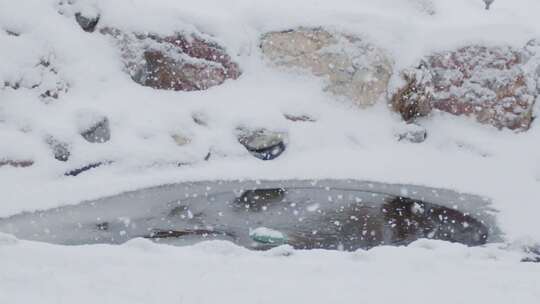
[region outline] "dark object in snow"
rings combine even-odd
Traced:
[[[92,169],[99,167],[105,163],[99,162],[95,163],[92,163],[79,168],[75,169],[69,171],[64,174],[66,176],[77,176],[80,174]]]
[[[523,131],[529,128],[533,118],[532,111],[538,92],[530,83],[535,83],[537,76],[523,69],[528,60],[523,51],[504,46],[491,47],[472,45],[451,51],[436,53],[429,56],[422,61],[417,68],[407,70],[402,74],[406,84],[392,96],[392,105],[394,110],[401,114],[405,121],[411,122],[436,110],[450,113],[454,115],[462,115],[474,117],[478,122],[496,127]]]
[[[7,165],[14,167],[20,168],[24,168],[32,166],[35,163],[31,160],[20,160],[0,159],[0,167]]]
[[[286,133],[272,131],[265,129],[248,130],[243,128],[238,128],[238,141],[254,156],[262,160],[271,160],[276,158],[284,152],[286,148],[285,140],[287,136]]]
[[[61,142],[52,137],[47,137],[46,142],[52,150],[54,155],[54,158],[60,161],[64,162],[68,160],[70,156],[69,146],[67,143]]]
[[[5,31],[9,36],[13,36],[16,37],[20,36],[20,33],[10,30],[5,30]]]
[[[93,17],[89,17],[85,16],[80,13],[76,13],[75,16],[76,21],[84,31],[89,32],[93,32],[95,29],[99,21],[100,17],[99,15]]]
[[[105,116],[97,122],[82,132],[81,131],[81,136],[91,143],[102,143],[106,142],[110,140],[110,132],[109,121]]]
[[[317,121],[313,118],[307,115],[298,115],[288,114],[284,114],[284,117],[288,120],[295,122],[314,122]]]
[[[483,0],[485,4],[485,9],[488,10],[489,10],[491,5],[494,1],[495,0]]]
[[[413,143],[420,143],[424,142],[427,137],[427,130],[424,128],[418,125],[414,124],[407,124],[406,128],[397,134],[396,135],[398,141],[407,141]]]
[[[537,246],[533,247],[528,247],[524,248],[524,249],[526,256],[526,257],[522,259],[522,263],[523,262],[540,263],[540,246]]]
[[[186,245],[206,240],[227,240],[251,249],[262,250],[285,244],[298,249],[328,249],[352,251],[383,245],[405,245],[421,238],[458,242],[470,246],[480,245],[497,240],[497,231],[487,203],[480,198],[444,190],[412,186],[393,185],[344,180],[318,181],[261,181],[188,183],[145,189],[74,206],[67,206],[45,211],[25,213],[0,220],[0,232],[12,234],[19,238],[63,244],[119,243],[141,236],[162,243]],[[412,194],[408,198],[399,194],[406,192]]]

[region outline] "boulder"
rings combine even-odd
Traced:
[[[392,106],[408,122],[412,121],[419,117],[428,115],[432,110],[438,110],[456,115],[464,115],[473,117],[479,122],[501,128],[506,128],[514,130],[527,130],[531,124],[533,106],[538,93],[535,76],[523,69],[527,61],[522,51],[506,46],[489,47],[473,45],[450,51],[432,54],[426,58],[415,68],[404,71],[403,76],[405,84],[396,91],[391,98]]]
[[[386,93],[388,85],[392,72],[392,62],[383,51],[361,38],[346,34],[330,31],[320,28],[299,28],[292,30],[266,33],[261,40],[261,50],[265,57],[274,65],[280,67],[306,70],[317,76],[326,78],[327,82],[325,90],[339,96],[346,97],[362,107],[370,106],[376,103],[378,99]]]
[[[222,84],[228,79],[237,79],[241,73],[239,66],[231,58],[223,47],[206,35],[195,33],[179,33],[169,36],[162,36],[155,34],[143,34],[125,33],[115,29],[103,28],[101,33],[111,36],[121,48],[122,58],[127,70],[134,81],[142,85],[158,89],[182,91],[191,91],[204,90]]]
[[[283,132],[271,131],[267,129],[256,129],[252,130],[244,128],[239,128],[237,136],[239,142],[254,156],[262,160],[271,160],[276,158],[284,152],[286,148],[286,142],[287,134]]]

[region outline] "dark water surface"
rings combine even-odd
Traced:
[[[228,240],[251,249],[266,249],[282,244],[288,244],[299,249],[317,248],[347,250],[366,249],[381,245],[404,245],[420,238],[438,239],[474,246],[500,240],[500,234],[495,225],[494,212],[489,205],[489,201],[480,197],[447,190],[408,185],[400,185],[348,180],[284,180],[280,181],[218,181],[183,183],[143,189],[80,204],[29,213],[24,213],[0,220],[0,232],[9,233],[23,239],[70,245],[102,243],[122,243],[132,238],[143,237],[170,244],[185,245],[205,240],[219,239]]]

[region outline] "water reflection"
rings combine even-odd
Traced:
[[[394,185],[378,184],[355,181],[305,181],[245,182],[217,182],[182,184],[146,189],[81,204],[32,213],[26,213],[0,220],[0,231],[13,234],[19,238],[64,244],[121,243],[136,237],[144,237],[159,242],[181,245],[193,244],[202,240],[222,239],[231,241],[251,249],[266,249],[282,244],[288,244],[299,249],[328,249],[347,250],[366,249],[382,245],[404,245],[420,238],[434,239],[460,243],[471,246],[481,245],[493,238],[496,233],[486,202],[480,198],[450,191],[413,186]]]

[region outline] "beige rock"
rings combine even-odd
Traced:
[[[188,137],[182,134],[177,133],[177,134],[170,135],[178,146],[183,146],[189,144],[191,141],[192,140]]]
[[[325,90],[339,96],[343,96],[353,101],[359,106],[364,107],[375,104],[379,98],[385,94],[392,71],[392,62],[382,50],[357,37],[336,32],[332,32],[319,28],[299,28],[294,30],[268,33],[263,36],[261,42],[261,48],[263,53],[274,65],[285,68],[298,68],[310,71],[313,75],[327,78],[327,83]]]

